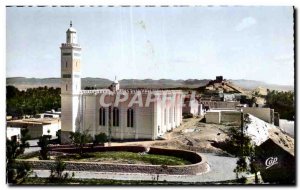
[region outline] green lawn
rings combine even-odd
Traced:
[[[172,156],[160,155],[150,154],[146,154],[142,155],[138,153],[128,152],[116,152],[110,151],[112,152],[101,152],[87,153],[81,156],[77,154],[62,156],[58,157],[64,161],[75,161],[73,160],[82,161],[94,161],[103,162],[122,163],[137,164],[141,164],[164,165],[182,165],[191,164],[190,162],[181,158],[179,158]]]

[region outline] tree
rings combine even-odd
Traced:
[[[96,135],[95,136],[93,143],[95,145],[99,144],[103,144],[108,141],[108,138],[106,134],[104,133],[100,133]]]
[[[51,172],[49,178],[51,183],[52,182],[63,182],[69,178],[69,173],[67,173],[63,174],[64,170],[65,172],[66,167],[66,163],[59,159],[57,159],[54,166],[51,168]],[[74,177],[74,171],[72,174],[72,177]]]
[[[255,147],[251,142],[251,138],[244,134],[242,130],[238,128],[234,127],[230,127],[228,135],[230,137],[226,140],[227,148],[229,148],[230,152],[231,153],[238,157],[236,169],[235,167],[234,171],[238,179],[242,180],[239,181],[243,183],[246,182],[244,175],[240,178],[239,177],[239,173],[249,172],[255,174],[255,180],[258,184],[257,169],[255,162],[256,157],[255,154]],[[243,123],[248,123],[250,122],[248,113],[243,116],[243,120],[242,124],[243,126]]]
[[[279,113],[281,118],[290,120],[294,120],[295,113],[295,109],[294,92],[290,91],[286,92],[280,92],[272,90],[273,91],[268,91],[268,93],[266,97],[266,106],[271,108],[275,110],[275,111]]]
[[[18,142],[7,139],[6,142],[6,173],[7,181],[8,183],[17,184],[22,183],[31,172],[32,172],[31,167],[29,164],[25,163],[18,163],[14,160],[21,154],[20,144]]]
[[[26,147],[27,148],[29,147],[29,143],[27,141],[31,139],[31,136],[27,133],[29,133],[29,131],[26,127],[26,129],[21,129],[21,137],[20,142],[21,140],[20,146],[20,150],[23,155],[24,152]]]
[[[7,86],[6,89],[6,99],[7,115],[10,115],[18,117],[23,116],[23,114],[32,115],[43,112],[53,109],[57,109],[61,107],[60,100],[61,100],[60,93],[60,88],[55,88],[57,89],[45,87],[34,88],[30,88],[25,91],[20,91],[16,88],[13,86]]]
[[[40,153],[39,159],[44,160],[48,160],[49,158],[48,151],[49,153],[49,137],[45,136],[41,136],[39,139],[38,146],[41,148]]]
[[[92,137],[89,135],[87,130],[83,131],[82,133],[78,131],[76,132],[70,132],[70,137],[72,144],[74,144],[77,148],[79,150],[79,154],[82,156],[83,155],[83,151],[84,145],[90,142],[92,142]]]

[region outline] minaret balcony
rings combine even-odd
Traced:
[[[61,47],[80,47],[80,45],[79,44],[71,43],[63,43],[62,42]]]

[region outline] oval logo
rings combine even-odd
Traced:
[[[265,162],[266,167],[267,165],[266,169],[270,168],[271,167],[276,164],[278,164],[278,158],[276,157],[269,157]]]

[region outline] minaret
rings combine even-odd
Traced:
[[[114,82],[110,85],[109,89],[114,92],[117,92],[120,88],[120,86],[116,76],[115,75],[115,79]]]
[[[70,132],[74,132],[79,129],[80,122],[79,111],[79,96],[81,89],[81,72],[80,68],[81,60],[81,48],[77,40],[77,34],[76,30],[72,26],[72,20],[70,26],[66,32],[66,43],[62,43],[60,48],[61,50],[61,112],[62,110],[61,117],[61,140],[63,144],[69,143],[70,141],[69,136]]]

